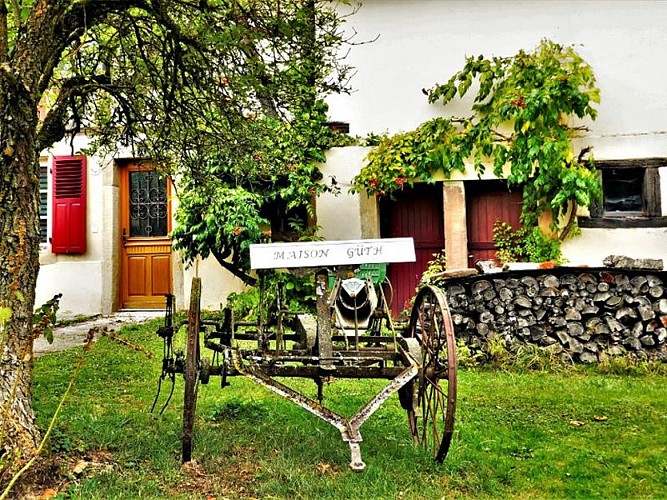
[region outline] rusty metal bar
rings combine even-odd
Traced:
[[[329,358],[318,357],[307,354],[305,351],[287,351],[279,356],[271,356],[270,361],[272,364],[278,362],[299,362],[312,363],[333,361],[342,363],[368,360],[379,361],[402,361],[402,358],[396,353],[392,351],[385,351],[370,350],[366,351],[335,351],[335,355]],[[250,361],[254,359],[260,361],[267,360],[263,354],[256,351],[241,350],[241,356]]]
[[[400,375],[405,367],[338,367],[333,374],[335,378],[340,379],[383,379],[390,380]],[[275,366],[267,365],[260,368],[267,376],[276,377],[305,378],[314,379],[325,376],[331,376],[332,374],[330,370],[322,370],[316,366],[295,366],[289,365]],[[210,366],[210,376],[220,376],[223,372],[223,367],[219,365]],[[234,376],[243,373],[231,371],[226,374],[229,376]]]
[[[418,373],[418,367],[414,364],[405,369],[377,394],[362,408],[350,419],[349,426],[352,428],[358,429],[389,397],[414,378]]]
[[[410,366],[397,369],[401,371],[397,375],[394,368],[390,383],[370,400],[349,420],[318,402],[302,394],[274,379],[267,371],[285,368],[294,369],[296,373],[303,375],[307,369],[313,369],[313,379],[321,380],[322,370],[316,366],[288,366],[280,367],[272,366],[244,365],[239,351],[232,351],[233,364],[236,371],[246,376],[275,393],[293,402],[339,430],[343,441],[349,444],[351,458],[350,467],[356,472],[362,472],[366,467],[361,457],[360,444],[362,440],[360,428],[363,424],[391,395],[397,392],[405,385],[418,375],[419,365],[411,353],[400,347],[399,351]],[[350,369],[352,378],[363,378],[359,375],[368,368],[368,372],[374,371],[372,378],[386,378],[378,376],[378,372],[388,368],[379,367],[374,370],[370,367],[338,367]],[[285,373],[283,376],[296,376]]]

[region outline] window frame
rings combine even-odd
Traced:
[[[583,217],[579,219],[579,226],[586,228],[630,228],[667,227],[667,217],[662,215],[662,207],[660,177],[659,169],[667,166],[667,158],[642,158],[640,159],[606,160],[596,161],[595,165],[598,170],[602,181],[603,172],[607,169],[644,169],[644,174],[642,188],[642,203],[643,207],[641,213],[630,211],[626,212],[620,211],[612,214],[604,211],[604,199],[600,202],[592,205],[590,209],[590,217]]]

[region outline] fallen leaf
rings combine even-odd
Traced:
[[[323,462],[319,462],[316,467],[319,473],[324,474],[330,471],[331,469],[331,465]]]
[[[72,470],[72,471],[75,475],[79,475],[89,466],[89,462],[83,460],[79,460]]]
[[[40,500],[44,500],[51,499],[56,497],[58,493],[56,489],[50,488],[46,488],[42,493],[40,497],[39,496]]]
[[[580,421],[576,420],[570,420],[569,424],[575,427],[585,426],[585,422]]]
[[[335,474],[339,472],[339,468],[336,466],[330,463],[323,462],[319,462],[316,466],[317,469],[320,474]]]

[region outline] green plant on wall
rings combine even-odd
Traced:
[[[448,178],[454,170],[464,171],[469,163],[480,176],[489,167],[497,177],[505,177],[509,185],[517,185],[523,188],[522,224],[535,227],[542,212],[552,213],[552,229],[561,241],[576,227],[576,205],[588,207],[601,196],[600,180],[591,156],[584,160],[587,149],[575,154],[572,140],[585,128],[571,125],[572,119],[595,119],[597,114],[594,104],[599,103],[599,92],[592,69],[572,47],[543,40],[532,52],[520,51],[512,57],[469,57],[463,69],[450,78],[447,83],[436,85],[427,92],[429,102],[447,104],[456,97],[463,98],[472,88],[476,91],[470,116],[465,118],[436,118],[426,122],[415,130],[387,137],[367,155],[367,164],[354,180],[354,191],[366,191],[369,195],[382,196],[389,195],[416,181],[434,182],[434,175],[440,174]]]
[[[505,222],[497,221],[493,227],[493,239],[496,250],[496,257],[501,263],[512,262],[521,262],[525,261],[536,262],[553,261],[560,264],[563,260],[558,239],[545,234],[536,226],[525,226],[515,229]]]

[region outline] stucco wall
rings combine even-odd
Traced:
[[[86,232],[87,246],[86,253],[82,255],[58,255],[51,253],[50,243],[43,244],[40,254],[40,272],[38,277],[36,293],[36,306],[41,305],[58,293],[63,293],[59,315],[65,317],[81,314],[88,315],[111,311],[112,305],[109,293],[109,280],[113,271],[110,260],[110,245],[114,228],[114,193],[108,189],[114,175],[112,161],[88,156],[87,161],[87,213]],[[78,135],[73,142],[62,141],[43,153],[42,157],[46,159],[50,177],[52,157],[76,154],[89,143],[85,135]],[[49,208],[48,232],[50,236],[50,227],[51,201],[49,192],[48,204]]]
[[[180,293],[178,288],[174,288],[177,302],[177,308],[182,309],[186,309],[189,305],[189,301],[192,278],[198,275],[202,280],[202,286],[201,305],[202,309],[218,310],[225,306],[228,295],[231,293],[243,291],[245,287],[242,281],[223,269],[214,258],[210,258],[203,260],[199,260],[186,269],[182,269],[182,287]],[[175,260],[178,260],[178,254],[175,254]]]
[[[351,47],[346,61],[357,69],[351,83],[354,93],[330,97],[330,119],[350,123],[351,135],[411,130],[427,119],[444,114],[468,115],[471,102],[454,100],[446,109],[439,105],[429,105],[421,90],[446,80],[463,66],[466,56],[482,54],[489,56],[509,56],[521,49],[532,49],[544,38],[576,46],[578,51],[593,67],[602,94],[597,121],[583,123],[591,129],[575,141],[575,148],[593,146],[593,155],[600,160],[667,157],[667,57],[667,33],[661,21],[667,18],[667,2],[631,0],[597,1],[593,2],[541,0],[519,2],[406,0],[366,0],[348,22],[350,33],[356,31],[355,42],[376,41]],[[637,257],[667,258],[667,233],[665,229],[585,229],[580,236],[563,244],[564,255],[571,262],[598,266],[605,256],[613,253]],[[339,236],[342,224],[336,216],[345,206],[345,214],[352,213],[359,205],[359,199],[346,193],[346,185],[341,196],[317,207],[324,235]],[[329,155],[326,170],[345,172],[344,180],[351,179],[362,166],[365,152],[355,150],[356,157],[338,152]],[[667,167],[660,170],[663,215],[667,215]],[[466,180],[478,178],[471,168],[465,173],[454,172],[452,180]]]
[[[363,164],[363,160],[369,149],[362,147],[332,148],[327,154],[327,161],[323,166],[322,170],[324,182],[330,183],[333,177],[340,189],[340,194],[325,193],[317,199],[317,223],[321,228],[320,235],[328,240],[340,240],[359,239],[363,238],[361,219],[361,197],[366,195],[353,195],[349,193],[352,179],[359,171],[359,166]],[[373,212],[373,210],[368,210],[368,217]]]
[[[648,258],[663,259],[667,265],[667,228],[644,228],[610,229],[585,228],[581,230],[581,235],[564,242],[561,247],[564,255],[570,264],[577,265],[583,264],[595,267],[600,267],[604,258],[610,255],[622,255],[634,258]]]
[[[567,1],[551,0],[516,1],[436,0],[365,0],[357,13],[348,19],[350,33],[357,31],[354,42],[377,41],[351,46],[345,62],[356,68],[351,94],[329,97],[330,119],[349,122],[352,135],[410,130],[426,120],[445,111],[440,105],[429,105],[421,90],[446,80],[463,66],[466,55],[509,56],[521,49],[532,49],[543,37],[575,46],[582,56],[593,66],[602,95],[598,118],[579,140],[577,146],[593,145],[596,159],[667,157],[667,57],[667,30],[663,29],[667,13],[667,2],[632,0]],[[83,256],[56,256],[45,250],[37,290],[38,305],[56,293],[64,291],[63,310],[74,314],[108,313],[118,307],[118,177],[112,162],[88,158],[88,252]],[[379,237],[376,202],[362,195],[349,195],[350,181],[362,166],[368,148],[333,148],[323,169],[326,181],[335,176],[342,193],[337,197],[325,193],[318,201],[317,214],[322,236],[330,240]],[[599,266],[601,259],[610,253],[641,257],[667,257],[667,234],[664,229],[584,229],[581,236],[564,244],[565,256],[573,262]],[[199,273],[203,278],[203,307],[217,307],[231,291],[242,289],[241,283],[210,261],[199,265]],[[174,253],[173,276],[178,308],[186,306],[193,269],[185,270]],[[448,114],[468,115],[469,100],[447,107]],[[667,216],[667,168],[661,170],[663,214]],[[53,155],[73,154],[70,145],[64,141],[46,153]],[[453,180],[476,179],[475,173],[455,174]],[[86,143],[81,136],[75,140],[74,153]]]
[[[356,31],[353,42],[376,41],[351,47],[346,61],[357,70],[351,82],[355,92],[329,98],[331,119],[349,122],[351,133],[363,135],[372,132],[409,130],[441,112],[442,107],[429,105],[421,90],[445,81],[463,66],[466,55],[511,56],[521,49],[532,49],[545,37],[564,44],[574,44],[579,52],[592,66],[596,74],[602,97],[598,118],[589,136],[615,137],[604,145],[615,158],[629,146],[622,137],[631,137],[643,144],[652,144],[652,134],[664,135],[667,128],[664,119],[667,109],[665,81],[667,74],[667,60],[664,55],[667,44],[667,31],[663,28],[667,15],[667,3],[661,1],[619,0],[580,1],[538,0],[529,1],[427,0],[365,0],[356,14],[348,18],[349,32]],[[452,103],[452,115],[468,115],[469,102]]]

